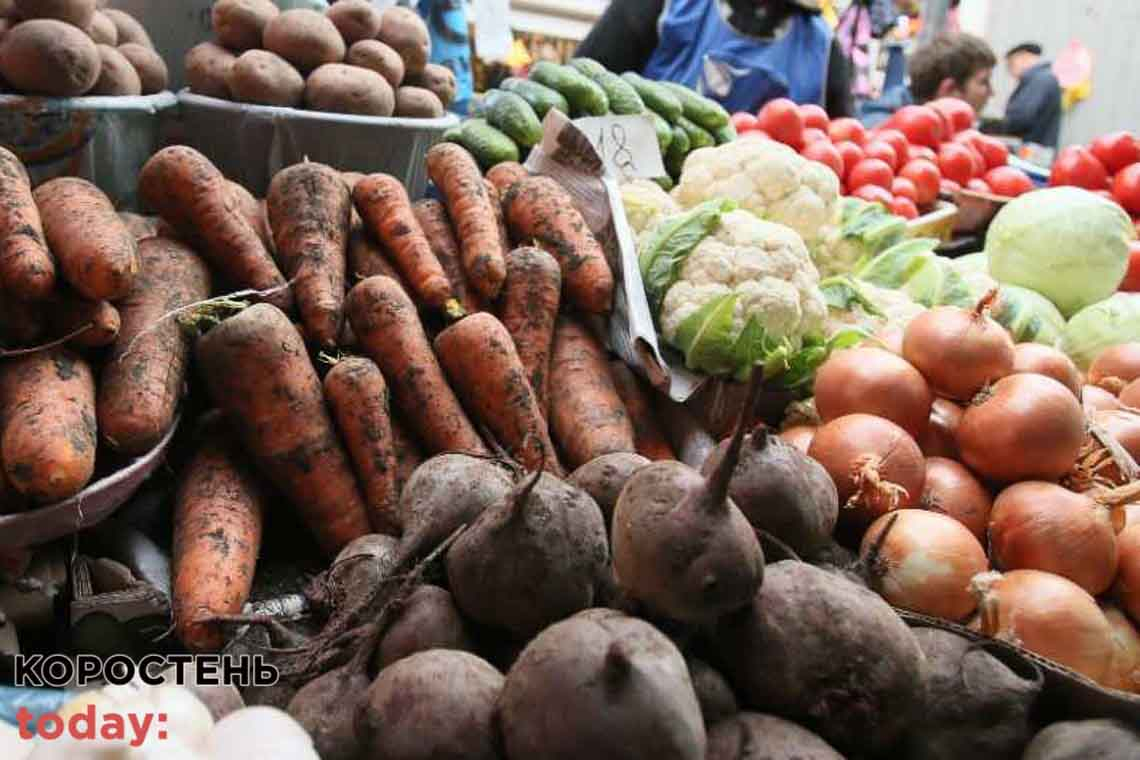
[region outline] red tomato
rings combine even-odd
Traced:
[[[844,169],[844,177],[846,177],[853,167],[865,158],[865,154],[861,147],[853,142],[849,141],[842,141],[837,143],[835,147],[838,150],[843,161]]]
[[[937,155],[934,149],[925,146],[909,145],[906,157],[907,162],[919,159],[925,159],[933,162],[937,162]]]
[[[896,176],[891,185],[891,192],[896,198],[900,197],[907,198],[917,203],[918,199],[918,191],[917,187],[913,181],[903,176]]]
[[[909,143],[905,135],[900,131],[896,129],[885,128],[875,131],[868,140],[885,142],[891,145],[895,152],[899,163],[901,164],[907,154],[909,147]]]
[[[758,126],[765,131],[774,139],[797,149],[803,145],[804,122],[795,103],[788,98],[779,98],[770,101],[763,106],[758,114]]]
[[[909,142],[934,148],[938,146],[943,136],[942,122],[937,112],[928,106],[908,105],[896,112],[891,120],[891,124],[903,134]]]
[[[741,134],[755,130],[759,128],[758,120],[756,116],[750,113],[744,112],[738,112],[731,115],[731,121],[738,134]]]
[[[894,199],[886,189],[877,185],[869,184],[857,188],[851,195],[869,202],[876,202],[882,205],[888,210],[890,210]]]
[[[1109,174],[1115,174],[1124,168],[1134,163],[1140,162],[1140,141],[1131,133],[1124,131],[1119,131],[1098,137],[1090,146],[1090,151],[1105,167]]]
[[[966,185],[966,189],[975,192],[979,192],[989,194],[993,192],[989,184],[982,179],[976,178],[971,178]]]
[[[1080,187],[1091,190],[1103,189],[1107,187],[1108,177],[1105,167],[1089,150],[1081,146],[1071,146],[1062,150],[1055,161],[1049,179],[1049,186],[1067,185]]]
[[[834,143],[849,141],[861,146],[867,139],[866,128],[855,118],[843,117],[830,122],[827,132]]]
[[[885,191],[890,188],[894,178],[894,173],[889,164],[878,158],[866,158],[855,165],[847,175],[847,185],[855,191],[866,185],[876,185]]]
[[[906,219],[916,219],[919,215],[918,210],[913,200],[905,197],[895,196],[889,207],[891,212]]]
[[[1134,163],[1118,173],[1113,180],[1112,193],[1123,208],[1133,215],[1140,214],[1140,163]]]
[[[996,195],[1007,197],[1016,197],[1034,189],[1034,184],[1022,170],[1009,166],[1000,166],[989,170],[984,178]]]
[[[826,165],[833,170],[841,180],[844,176],[844,162],[839,150],[828,139],[824,139],[808,143],[800,152],[803,157]]]
[[[937,99],[929,104],[935,110],[942,114],[950,124],[953,132],[957,133],[972,127],[976,120],[976,115],[973,108],[965,101],[955,98],[946,97]]]
[[[1140,241],[1132,241],[1129,245],[1130,256],[1129,261],[1129,265],[1124,279],[1118,289],[1124,292],[1140,292]]]
[[[980,151],[985,162],[987,170],[1008,164],[1009,150],[1002,141],[990,136],[983,136],[975,145]]]
[[[969,148],[965,145],[954,143],[946,143],[940,148],[938,156],[938,163],[942,176],[964,186],[974,176],[977,166]]]
[[[942,179],[939,169],[934,162],[924,159],[917,159],[907,163],[900,172],[900,176],[912,182],[917,192],[916,203],[920,206],[928,206],[937,199],[940,183]]]
[[[980,152],[980,143],[986,136],[976,129],[970,128],[956,134],[952,142],[969,145]]]
[[[803,144],[807,145],[820,140],[830,142],[826,132],[821,129],[813,127],[803,129]]]
[[[877,139],[873,139],[864,146],[864,151],[867,158],[876,158],[881,160],[888,164],[894,172],[899,167],[899,155],[891,145],[890,143]]]
[[[804,123],[805,127],[817,128],[826,132],[830,124],[830,120],[825,109],[821,106],[817,104],[804,104],[799,106],[799,112]]]
[[[940,193],[949,195],[953,195],[962,189],[962,186],[958,183],[952,180],[943,178],[940,182]]]

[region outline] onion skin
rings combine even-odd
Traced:
[[[954,460],[941,457],[927,457],[925,472],[925,481],[921,503],[922,508],[949,516],[963,525],[981,542],[985,542],[993,503],[993,499],[988,489],[962,464]]]
[[[984,387],[1012,373],[1014,364],[1014,343],[1006,330],[983,312],[987,302],[984,298],[978,309],[972,311],[950,306],[938,307],[923,313],[910,322],[904,334],[903,357],[922,373],[936,395],[954,400],[969,401]]]
[[[1085,440],[1084,413],[1076,398],[1057,380],[1036,374],[1015,374],[1000,380],[967,408],[957,431],[957,441],[963,463],[985,479],[1005,483],[1027,480],[1057,480],[1073,469]]]
[[[880,517],[867,530],[861,545],[861,555],[869,569],[871,586],[892,605],[918,613],[958,621],[965,619],[976,609],[977,601],[969,589],[970,579],[990,568],[980,541],[963,525],[947,515],[916,509],[902,509]]]
[[[1093,422],[1102,428],[1136,460],[1140,463],[1140,412],[1126,409],[1098,412],[1091,416]],[[1113,461],[1108,461],[1096,472],[1099,476],[1118,485],[1122,485],[1127,481]],[[1104,451],[1103,447],[1093,438],[1095,448]]]
[[[787,429],[779,433],[779,437],[795,447],[804,453],[807,454],[817,429],[816,427],[804,425],[798,425]]]
[[[1117,537],[1118,569],[1117,583],[1114,590],[1117,598],[1123,608],[1134,621],[1140,622],[1140,523],[1126,527]]]
[[[1123,612],[1118,607],[1101,603],[1101,609],[1113,630],[1116,652],[1110,674],[1103,684],[1107,687],[1133,693],[1140,693],[1140,633]]]
[[[1033,570],[1015,570],[1004,574],[986,573],[974,578],[970,585],[978,597],[980,612],[980,630],[985,635],[1017,644],[1043,657],[1050,659],[1099,683],[1103,682],[1109,675],[1115,650],[1112,628],[1092,597],[1071,581],[1050,573]]]
[[[1063,576],[1094,596],[1105,592],[1112,584],[1117,572],[1116,532],[1111,510],[1086,495],[1075,493],[1052,483],[1030,481],[1016,484],[1000,493],[994,503],[989,529],[990,552],[996,566],[1004,570],[1039,570]],[[1118,519],[1122,521],[1124,512],[1118,511]]]
[[[1121,392],[1119,400],[1122,405],[1127,407],[1140,409],[1140,380],[1134,380]]]
[[[1132,342],[1111,347],[1101,352],[1089,367],[1088,374],[1088,384],[1100,386],[1116,394],[1119,390],[1113,391],[1111,387],[1126,385],[1140,378],[1140,343]]]
[[[817,371],[814,386],[816,408],[824,424],[849,414],[865,413],[891,420],[917,439],[925,432],[931,412],[933,394],[921,373],[899,356],[881,348],[863,347],[836,352]]]
[[[930,417],[925,434],[918,441],[921,449],[926,457],[943,457],[957,460],[959,453],[956,438],[956,433],[965,410],[957,404],[947,399],[936,398],[933,403]]]
[[[1055,348],[1037,343],[1024,343],[1015,345],[1015,355],[1013,371],[1017,373],[1034,373],[1051,377],[1066,386],[1079,398],[1082,385],[1081,377],[1078,369],[1069,357]]]
[[[1087,414],[1092,414],[1099,411],[1111,411],[1123,408],[1121,403],[1115,395],[1097,386],[1085,385],[1082,389],[1082,404]]]

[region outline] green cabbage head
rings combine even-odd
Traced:
[[[1119,344],[1140,341],[1140,293],[1117,293],[1112,297],[1084,309],[1070,319],[1063,332],[1062,348],[1081,370],[1086,370],[1100,353],[1106,349]]]

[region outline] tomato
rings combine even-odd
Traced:
[[[917,159],[906,163],[900,172],[900,176],[913,183],[917,192],[916,203],[920,206],[928,206],[937,199],[940,183],[942,179],[939,169],[934,162],[924,159]]]
[[[940,182],[940,193],[950,195],[954,194],[961,191],[962,187],[960,184],[952,180],[943,178]]]
[[[804,104],[799,106],[799,112],[805,126],[811,128],[816,128],[826,132],[830,124],[830,120],[825,109],[821,106],[817,104]]]
[[[982,179],[976,178],[971,178],[966,184],[965,189],[976,192],[991,194],[992,190],[989,184]]]
[[[1049,186],[1067,185],[1080,187],[1091,190],[1103,189],[1107,187],[1108,177],[1105,167],[1089,150],[1081,146],[1071,146],[1062,150],[1054,163],[1049,179]]]
[[[770,101],[762,107],[758,114],[758,126],[765,131],[774,139],[797,149],[803,145],[804,122],[795,103],[788,98],[779,98]]]
[[[1002,141],[996,138],[989,136],[983,136],[975,145],[980,151],[985,162],[985,167],[987,170],[1008,164],[1009,153],[1008,149]]]
[[[735,128],[737,133],[741,134],[759,129],[759,125],[757,117],[751,113],[743,112],[738,112],[731,115],[731,122]]]
[[[1124,131],[1119,131],[1098,137],[1090,146],[1090,151],[1105,167],[1109,174],[1115,174],[1126,167],[1134,163],[1140,162],[1140,141],[1131,133]]]
[[[1022,170],[1009,166],[1000,166],[989,170],[983,179],[990,185],[994,194],[1005,197],[1016,197],[1034,189],[1034,184]]]
[[[810,127],[803,130],[803,144],[807,145],[819,140],[830,142],[826,132],[818,128]]]
[[[965,101],[955,98],[946,97],[937,99],[929,104],[935,110],[944,116],[949,123],[953,133],[958,133],[971,128],[977,119],[973,108]]]
[[[877,185],[868,184],[857,188],[851,195],[869,202],[876,202],[882,205],[888,210],[890,210],[893,202],[893,198],[887,190]]]
[[[1118,289],[1124,292],[1140,292],[1140,241],[1132,241],[1129,245],[1130,256],[1128,269],[1124,278]]]
[[[931,147],[911,145],[907,149],[906,162],[912,161],[918,159],[926,159],[932,162],[937,162],[937,154]]]
[[[1140,214],[1140,163],[1135,163],[1125,168],[1116,175],[1113,182],[1112,193],[1123,208],[1133,215]]]
[[[914,105],[907,105],[896,112],[891,120],[891,125],[901,132],[909,142],[934,148],[938,146],[943,136],[942,122],[937,112],[928,106]]]
[[[895,215],[900,216],[906,219],[916,219],[919,215],[918,210],[914,202],[910,198],[895,196],[890,204],[889,209]]]
[[[891,185],[891,191],[894,196],[899,197],[907,198],[917,203],[918,199],[918,191],[917,187],[913,181],[903,176],[896,176]]]
[[[853,167],[865,158],[865,154],[861,147],[853,142],[849,141],[841,141],[835,145],[844,163],[844,179]]]
[[[864,146],[864,151],[867,158],[876,158],[881,160],[888,164],[894,172],[898,168],[900,159],[898,154],[890,143],[877,139],[873,139]]]
[[[881,141],[890,144],[894,150],[899,164],[903,163],[909,148],[909,143],[905,135],[897,129],[885,128],[877,130],[868,137],[869,141]]]
[[[971,128],[963,131],[955,135],[952,142],[969,145],[980,152],[980,142],[986,137],[980,131]]]
[[[828,140],[824,139],[808,143],[801,151],[801,155],[806,159],[819,162],[831,168],[840,179],[844,178],[844,161],[838,149]]]
[[[938,163],[942,176],[964,186],[974,175],[977,166],[969,148],[965,145],[956,143],[944,143],[938,152]]]
[[[891,187],[894,177],[894,173],[889,164],[878,158],[866,158],[854,166],[847,176],[847,183],[850,188],[856,191],[866,185],[874,185],[886,190]]]
[[[827,130],[830,138],[834,143],[849,141],[861,146],[867,139],[866,129],[857,119],[844,117],[831,121]]]

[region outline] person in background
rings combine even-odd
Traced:
[[[771,98],[788,97],[800,103],[822,104],[832,117],[849,116],[853,111],[848,63],[820,12],[820,0],[613,0],[576,52],[577,56],[593,58],[614,72],[636,71],[652,79],[672,81],[690,86],[720,102],[727,110],[754,112]]]
[[[431,62],[445,66],[455,74],[457,85],[457,94],[449,110],[462,115],[467,115],[474,90],[471,50],[466,9],[463,0],[418,0],[414,7],[427,24],[431,41]]]
[[[1008,101],[1003,119],[983,122],[982,130],[992,134],[1011,135],[1033,143],[1056,149],[1058,145],[1062,110],[1062,92],[1060,84],[1052,69],[1052,63],[1042,59],[1043,50],[1039,44],[1028,42],[1017,45],[1007,52],[1005,58],[1008,71],[1018,83]]]

